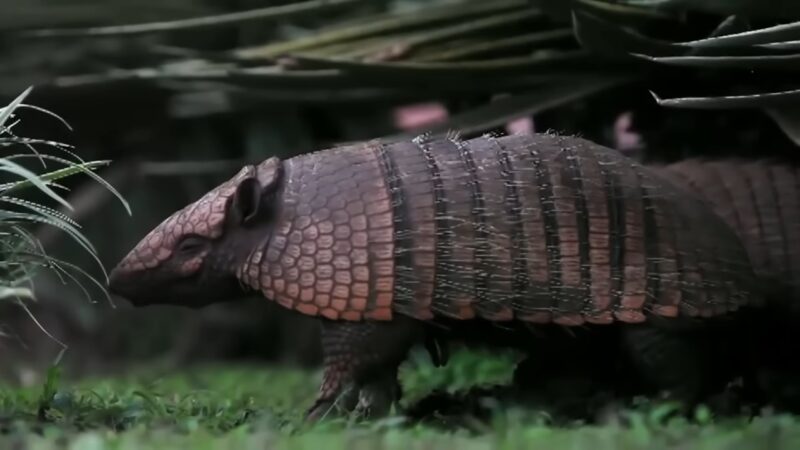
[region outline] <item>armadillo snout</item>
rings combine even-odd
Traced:
[[[108,287],[111,294],[124,298],[135,305],[141,304],[141,300],[140,296],[136,295],[135,287],[137,283],[132,278],[130,271],[125,268],[124,266],[118,265],[109,273],[109,280]]]

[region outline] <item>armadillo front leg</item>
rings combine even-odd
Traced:
[[[356,408],[359,413],[373,417],[384,415],[388,412],[393,402],[399,400],[400,388],[397,379],[397,370],[411,347],[422,334],[420,325],[411,319],[399,317],[390,322],[344,322],[324,321],[322,331],[322,345],[324,357],[324,375],[318,396],[314,404],[307,413],[307,419],[313,421],[335,412],[349,412]]]

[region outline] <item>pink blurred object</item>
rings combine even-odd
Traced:
[[[534,120],[530,117],[524,117],[517,119],[513,120],[507,123],[505,127],[506,131],[510,134],[526,134],[535,132]]]
[[[394,108],[394,120],[395,124],[398,128],[406,130],[418,128],[444,122],[449,117],[449,113],[443,104],[435,102],[408,105]],[[532,118],[528,117],[523,117],[506,123],[505,129],[509,134],[528,133],[534,132],[534,122]]]
[[[632,112],[625,112],[618,117],[614,124],[614,144],[617,149],[624,152],[636,152],[642,148],[642,139],[640,134],[633,131],[632,128]]]
[[[443,122],[448,118],[448,112],[442,103],[422,103],[418,104],[408,105],[395,108],[394,113],[394,118],[395,124],[398,128],[406,130],[425,126]]]

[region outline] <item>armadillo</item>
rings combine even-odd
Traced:
[[[770,376],[759,381],[760,388],[770,392],[771,401],[800,412],[800,398],[791,398],[790,392],[780,391],[787,385],[795,389],[800,366],[797,356],[800,352],[800,245],[800,170],[791,164],[775,160],[732,158],[715,159],[694,157],[671,163],[653,163],[646,165],[674,183],[699,196],[738,233],[746,248],[769,301],[770,308],[759,309],[758,314],[751,314],[749,323],[756,332],[748,335],[757,350],[756,366],[762,377]],[[543,366],[552,365],[552,356],[545,354],[519,364],[515,377],[516,384],[525,385],[533,381],[543,384],[553,373],[543,373]],[[587,371],[589,355],[584,353],[568,375]],[[606,377],[606,386],[619,384],[618,376]],[[591,375],[597,380],[597,372]]]
[[[758,383],[774,404],[800,413],[800,386],[797,381],[800,374],[800,260],[800,169],[788,163],[775,160],[733,158],[719,159],[692,158],[668,164],[650,166],[678,185],[682,185],[702,197],[739,235],[749,253],[755,272],[766,288],[763,293],[768,297],[768,307],[751,314],[754,333],[750,333],[750,338],[758,350],[755,363],[760,373]]]
[[[782,292],[777,295],[788,295],[798,300],[790,304],[796,306],[800,313],[800,169],[777,161],[759,160],[747,160],[739,158],[719,159],[692,158],[664,165],[650,165],[664,176],[702,196],[711,206],[739,235],[747,250],[757,275]]]
[[[401,394],[396,372],[412,346],[423,341],[436,324],[494,324],[535,329],[617,330],[622,347],[637,355],[638,370],[666,389],[704,386],[715,351],[701,345],[704,338],[688,332],[762,301],[747,253],[735,232],[704,203],[679,189],[662,176],[615,151],[581,138],[545,133],[459,139],[451,134],[440,137],[423,136],[407,141],[374,140],[324,149],[283,160],[273,157],[241,169],[235,176],[169,217],[147,234],[110,273],[110,290],[137,305],[169,303],[196,307],[257,294],[298,313],[316,317],[321,321],[324,370],[318,397],[306,414],[311,421],[322,416],[335,404],[367,414],[383,415]],[[662,355],[691,356],[678,363]]]

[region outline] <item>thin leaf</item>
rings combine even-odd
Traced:
[[[758,44],[767,44],[776,42],[787,41],[800,40],[800,21],[793,22],[744,32],[697,40],[684,42],[681,44],[693,47],[702,48],[743,46],[750,46]]]
[[[51,155],[40,155],[44,158],[59,162],[66,165],[70,168],[74,168],[77,172],[81,172],[87,175],[96,181],[118,198],[125,208],[129,215],[133,215],[132,214],[129,204],[116,189],[105,180],[91,170],[91,165],[86,163],[76,164],[75,163],[65,159]],[[99,165],[100,161],[95,161],[94,166]],[[101,163],[107,164],[108,160]]]
[[[59,279],[63,283],[67,282],[62,276],[63,269],[58,266],[55,259],[49,256],[46,252],[18,250],[14,252],[14,258],[19,261],[15,264],[19,266],[24,275],[25,279],[32,281],[35,274],[33,271],[34,268],[43,268],[51,270]],[[14,280],[20,282],[25,280],[21,277],[14,276]]]
[[[4,127],[5,123],[8,119],[12,115],[14,111],[24,100],[29,94],[34,87],[30,86],[5,107],[0,110],[0,131],[2,131]]]
[[[530,93],[507,97],[453,116],[443,123],[414,130],[391,136],[388,139],[408,139],[423,133],[442,134],[455,130],[464,135],[484,132],[518,118],[528,116],[574,100],[628,81],[625,77],[594,77],[571,83],[555,83],[551,86],[546,86]]]
[[[674,14],[655,8],[650,5],[636,4],[636,1],[620,2],[614,3],[604,0],[577,0],[572,8],[587,8],[591,9],[596,13],[605,13],[616,17],[627,16],[637,18],[646,18],[669,19],[674,18]]]
[[[429,61],[434,62],[442,62],[456,60],[462,60],[501,51],[512,49],[519,47],[537,46],[543,44],[551,44],[562,40],[573,39],[573,31],[568,28],[556,29],[514,36],[506,38],[494,40],[484,40],[474,43],[461,45],[453,49],[436,51],[432,51],[422,55],[413,57],[414,61],[423,62]]]
[[[612,55],[626,55],[630,53],[639,53],[658,56],[679,54],[686,51],[688,47],[678,44],[648,38],[632,30],[624,28],[583,11],[573,11],[572,16],[573,27],[576,38],[584,48]]]
[[[765,113],[774,120],[785,134],[797,145],[800,145],[800,108],[795,104],[790,105],[778,106],[764,108]]]
[[[633,54],[637,57],[659,63],[678,66],[710,68],[765,69],[777,69],[791,71],[798,71],[800,68],[800,54],[780,55],[746,56],[687,56],[665,57],[655,57],[639,54]]]
[[[392,75],[397,76],[413,76],[419,79],[449,77],[450,79],[471,77],[504,76],[528,73],[533,70],[537,70],[537,75],[547,70],[558,70],[595,67],[591,61],[587,60],[589,53],[583,50],[565,52],[554,52],[547,55],[516,57],[479,61],[449,62],[448,63],[420,62],[369,63],[328,58],[315,58],[304,56],[294,56],[298,63],[307,67],[325,69],[339,69],[349,73],[378,76]]]
[[[87,288],[74,275],[63,267],[67,267],[77,272],[83,276],[98,287],[112,306],[115,306],[104,284],[100,283],[96,278],[78,266],[42,253],[42,254],[20,252],[14,255],[19,257],[30,256],[34,259],[26,261],[30,264],[34,264],[49,269],[56,274],[63,284],[66,284],[65,276],[72,280],[84,294],[87,299],[91,302],[92,297]]]
[[[74,163],[69,166],[49,172],[43,174],[37,175],[38,179],[48,185],[50,185],[55,181],[61,179],[83,172],[78,166],[82,166],[85,169],[90,170],[107,165],[111,162],[107,160],[98,160],[83,163],[75,164]],[[0,184],[0,192],[6,194],[30,187],[34,185],[33,181],[27,179],[19,181]],[[17,159],[26,157],[31,155],[16,155],[5,159]]]
[[[5,171],[20,176],[31,183],[40,190],[67,208],[72,210],[72,206],[60,196],[53,191],[35,174],[21,166],[7,159],[0,159],[0,171]]]
[[[48,38],[59,37],[100,36],[130,35],[222,26],[260,20],[283,20],[299,15],[323,12],[329,9],[346,7],[356,5],[364,2],[364,0],[312,0],[308,1],[292,3],[229,13],[185,19],[129,25],[122,25],[98,27],[82,29],[45,29],[33,30],[21,33],[22,37]]]
[[[32,214],[4,211],[0,211],[0,220],[20,220],[24,222],[38,222],[56,227],[64,231],[89,253],[98,264],[103,272],[107,280],[107,274],[105,268],[100,260],[94,247],[90,241],[81,233],[76,229],[67,223]]]
[[[761,0],[615,0],[619,4],[645,8],[656,11],[673,11],[677,13],[690,11],[718,15],[740,14],[768,20],[781,20],[800,16],[800,7],[795,0],[775,0],[768,2]],[[599,4],[601,0],[592,0]]]
[[[70,224],[55,218],[45,215],[41,215],[26,213],[4,210],[0,210],[0,220],[4,221],[8,221],[12,223],[18,223],[15,221],[28,222],[37,222],[53,226],[59,228],[77,241],[92,254],[97,254],[94,246],[74,227]]]
[[[81,226],[68,216],[54,209],[32,202],[13,197],[5,196],[0,195],[0,202],[4,202],[27,208],[34,211],[39,212],[55,219],[61,220],[68,223],[77,228]]]
[[[800,99],[800,89],[786,91],[734,96],[700,97],[689,97],[666,99],[662,99],[651,90],[651,94],[660,106],[703,109],[722,109],[745,108],[770,107],[796,104]]]
[[[59,259],[49,257],[47,261],[52,271],[58,275],[64,285],[67,282],[60,276],[63,275],[67,277],[74,282],[83,293],[85,297],[90,303],[94,303],[88,289],[71,273],[62,266],[69,267],[69,268],[78,272],[91,282],[100,288],[101,291],[108,301],[111,306],[115,308],[115,305],[105,286],[92,276],[78,266]]]
[[[427,72],[417,72],[411,77],[406,70],[386,71],[377,76],[368,69],[364,73],[360,70],[346,73],[338,69],[306,70],[296,70],[280,73],[266,70],[244,69],[227,73],[207,76],[200,74],[192,75],[186,78],[178,77],[173,80],[192,79],[204,79],[224,82],[213,86],[228,90],[226,85],[231,84],[243,87],[262,88],[282,91],[285,96],[298,95],[298,98],[315,91],[322,92],[327,90],[342,91],[346,89],[359,90],[370,88],[386,88],[390,91],[407,91],[410,87],[416,90],[428,88],[440,93],[468,90],[495,91],[513,86],[523,86],[541,83],[559,77],[569,77],[570,73],[566,69],[556,71],[554,67],[551,71],[538,71],[528,74],[521,74],[504,79],[500,78],[490,85],[476,85],[474,79],[463,77],[450,78],[440,74],[431,74]],[[420,80],[428,81],[429,86],[421,85]],[[393,68],[396,63],[386,65]],[[371,66],[377,63],[363,63]]]
[[[11,226],[9,231],[13,233],[16,237],[20,238],[22,242],[21,246],[24,246],[26,244],[35,249],[40,250],[44,253],[44,249],[41,246],[40,242],[35,238],[34,234],[23,228],[14,226]]]
[[[26,108],[41,112],[52,117],[56,119],[64,125],[68,130],[73,131],[72,127],[69,124],[66,120],[57,114],[44,108],[33,105],[25,104],[19,104],[17,108]]]
[[[25,288],[16,287],[0,286],[0,300],[5,300],[9,298],[16,298],[20,297],[25,298],[32,299],[35,297],[31,289]]]
[[[313,70],[302,70],[284,71],[276,67],[267,67],[244,68],[198,71],[191,73],[172,74],[163,72],[149,75],[153,78],[167,80],[197,80],[222,81],[251,86],[258,86],[262,85],[274,88],[296,89],[306,87],[329,88],[358,87],[360,82],[359,78],[343,76],[342,72],[335,69]]]
[[[63,349],[69,348],[68,346],[56,338],[46,330],[36,318],[24,302],[23,302],[18,299],[17,304],[22,308],[34,322],[38,327],[38,328],[55,342]]]
[[[795,40],[791,41],[776,42],[765,44],[759,44],[756,46],[762,47],[779,50],[794,51],[800,51],[800,40]]]
[[[41,153],[35,149],[34,144],[39,143],[50,146],[52,148],[60,148],[60,143],[49,141],[41,141],[33,139],[20,137],[11,132],[10,128],[6,128],[3,135],[0,136],[0,147],[8,147],[16,145],[22,145],[28,148],[40,161],[43,167],[46,167],[46,163],[41,157]]]
[[[0,16],[0,27],[1,31],[28,29],[45,26],[52,27],[84,26],[88,23],[117,23],[123,20],[145,20],[149,17],[184,17],[188,14],[198,15],[206,13],[211,10],[208,6],[194,2],[176,1],[164,1],[160,2],[146,1],[106,1],[86,0],[54,1],[5,0],[4,4],[6,8]]]
[[[132,216],[132,211],[129,204],[119,192],[109,183],[104,179],[92,171],[79,164],[75,166],[82,172],[92,178],[115,196],[122,204],[129,216]],[[67,162],[69,161],[63,160],[61,160]]]
[[[425,46],[481,31],[502,27],[511,26],[518,22],[527,21],[544,17],[542,12],[536,9],[530,8],[525,10],[493,15],[450,26],[437,28],[403,39],[390,39],[390,46],[403,46],[405,53],[412,53]],[[354,53],[368,55],[376,50],[367,48]],[[386,46],[379,44],[378,49]]]
[[[461,22],[472,16],[482,16],[492,13],[517,8],[530,8],[525,0],[498,0],[490,2],[470,2],[466,4],[447,5],[436,7],[426,8],[410,13],[393,14],[381,20],[374,20],[370,22],[352,25],[324,32],[305,38],[265,45],[238,49],[232,52],[234,56],[241,58],[251,58],[266,59],[278,57],[287,54],[331,44],[385,34],[392,32],[423,27],[450,21]]]
[[[16,136],[6,131],[6,132],[12,136],[8,138],[4,137],[0,137],[0,146],[25,145],[29,146],[33,144],[39,144],[46,145],[50,147],[62,149],[71,147],[70,145],[61,143],[56,141],[38,139],[21,137]]]

